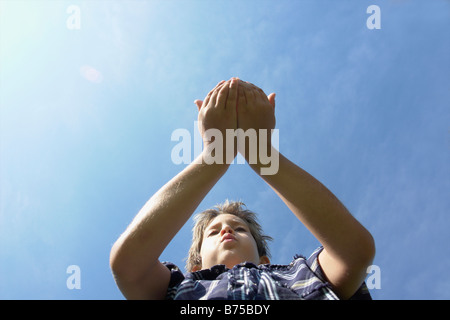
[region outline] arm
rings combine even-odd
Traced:
[[[325,248],[319,255],[319,261],[323,271],[339,297],[343,299],[350,298],[360,286],[366,275],[366,270],[373,258],[375,249],[373,239],[369,232],[355,219],[335,196],[322,184],[312,176],[280,154],[279,169],[275,175],[269,175],[261,176],[272,188],[301,222],[305,225]],[[252,168],[256,169],[257,165]]]
[[[198,159],[189,165],[165,185],[154,195],[148,201],[113,246],[110,257],[110,264],[117,284],[126,298],[131,299],[164,299],[170,279],[170,271],[158,261],[159,257],[168,244],[189,218],[206,195],[227,170],[228,164],[214,164],[208,165],[203,162],[206,153],[202,152]],[[221,83],[209,93],[199,112],[199,118],[204,124],[208,124],[212,127],[226,127],[230,125],[222,121],[219,125],[216,119],[221,119],[228,102],[226,98],[230,95],[230,105],[236,90],[229,82]],[[200,132],[206,131],[210,127],[201,127]],[[230,115],[231,122],[235,125],[236,120]],[[232,110],[236,110],[234,105]]]
[[[273,175],[261,175],[299,220],[307,227],[323,246],[324,250],[319,254],[319,261],[326,276],[341,299],[350,298],[359,287],[365,278],[367,266],[371,263],[374,256],[375,248],[373,239],[369,232],[354,218],[342,204],[328,189],[312,176],[279,153],[279,165],[277,173]],[[274,112],[275,102],[272,95],[267,98],[261,90],[249,84],[244,84],[245,90],[246,104],[243,109],[239,104],[238,115],[241,124],[245,125],[244,130],[249,127],[272,129],[275,122]],[[249,164],[260,175],[261,163]],[[277,152],[274,148],[271,152]]]

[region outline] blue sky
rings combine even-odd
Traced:
[[[370,290],[374,299],[450,299],[449,225],[450,155],[450,42],[450,5],[449,1],[358,1],[192,1],[0,1],[0,299],[124,299],[111,277],[108,261],[110,248],[148,198],[184,167],[171,162],[172,132],[182,127],[194,134],[197,109],[193,99],[202,99],[218,81],[236,76],[262,87],[266,93],[277,92],[276,113],[280,152],[323,182],[373,235],[378,249],[374,262],[380,269],[381,288]],[[288,264],[296,253],[308,255],[319,245],[268,186],[246,165],[234,165],[199,205],[198,212],[226,199],[242,199],[259,217],[265,231],[276,239],[271,245],[273,263]],[[182,266],[189,247],[192,224],[189,220],[160,258]],[[73,264],[81,268],[81,289],[68,289],[66,269]],[[377,4],[381,11],[381,29],[367,29],[368,6]],[[80,9],[80,28],[69,29],[66,22],[72,15],[71,4]]]

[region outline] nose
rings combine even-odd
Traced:
[[[221,233],[221,236],[225,234],[226,233],[228,233],[233,234],[233,230],[230,226],[226,225],[222,228],[220,235]]]

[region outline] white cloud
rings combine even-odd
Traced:
[[[83,65],[80,69],[80,74],[87,80],[93,83],[100,83],[103,81],[103,77],[102,73],[93,67],[88,65]]]

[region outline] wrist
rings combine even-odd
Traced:
[[[232,163],[237,155],[237,149],[232,136],[232,139],[221,139],[212,141],[203,141],[204,147],[202,150],[201,157],[202,163],[210,165],[215,165],[227,167]]]
[[[252,156],[251,154],[244,157],[251,168],[258,174],[263,176],[266,175],[274,175],[278,173],[280,160],[280,154],[278,150],[272,146],[270,146],[265,150],[259,149],[257,154]]]
[[[209,148],[205,147],[204,149],[196,160],[196,164],[197,163],[210,168],[214,170],[226,172],[228,169],[232,161],[226,161],[226,160],[225,156],[223,156],[215,152],[215,150],[211,151]]]

